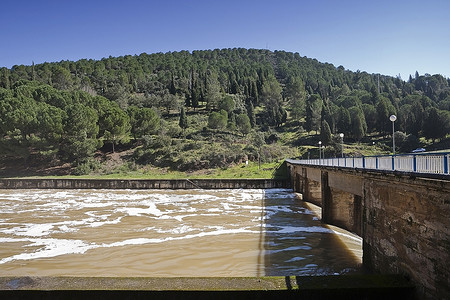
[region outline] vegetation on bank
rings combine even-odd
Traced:
[[[6,176],[16,169],[24,170],[21,174],[63,174],[101,176],[127,176],[153,178],[175,178],[191,176],[208,177],[270,177],[270,165],[287,157],[318,157],[318,141],[323,143],[325,156],[386,154],[392,151],[390,114],[398,115],[395,123],[397,152],[408,152],[419,147],[435,150],[450,148],[448,136],[450,132],[450,80],[438,75],[416,74],[405,81],[400,78],[362,72],[354,72],[293,53],[251,49],[217,49],[204,51],[159,53],[92,60],[67,61],[0,69],[0,158],[2,162],[1,175]],[[342,141],[339,133],[345,134]]]
[[[87,175],[63,175],[57,176],[53,175],[41,176],[43,175],[25,176],[20,175],[20,177],[33,178],[71,178],[94,179],[183,179],[187,178],[194,179],[228,179],[232,178],[253,179],[282,179],[286,178],[286,173],[282,166],[282,160],[269,163],[265,163],[260,165],[256,162],[244,163],[223,168],[198,170],[197,171],[185,172],[178,171],[167,168],[145,167],[137,168],[127,163],[118,164],[115,168],[110,169],[109,171],[103,170],[96,172],[92,172]]]

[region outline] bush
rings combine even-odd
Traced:
[[[100,162],[92,158],[90,158],[87,160],[77,165],[76,166],[73,171],[72,174],[75,175],[87,175],[94,171],[95,171],[101,168],[101,166]]]
[[[147,136],[143,136],[143,144],[145,149],[159,149],[170,146],[172,142],[172,140],[169,136],[161,135],[155,136],[151,136],[145,135]]]

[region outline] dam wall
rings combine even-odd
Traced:
[[[81,179],[71,178],[63,179],[13,178],[11,179],[0,179],[0,189],[259,189],[282,188],[289,188],[289,180],[261,179],[169,179],[165,180],[157,179]]]
[[[322,209],[322,221],[351,231],[363,238],[363,266],[376,273],[393,274],[404,274],[416,284],[417,297],[422,299],[450,299],[450,270],[449,266],[450,256],[450,181],[448,177],[436,178],[413,176],[407,173],[350,169],[292,164],[288,164],[291,176],[291,183],[295,191],[302,193],[304,200],[318,204]]]

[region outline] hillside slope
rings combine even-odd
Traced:
[[[26,171],[31,165],[47,171],[50,166],[66,166],[63,171],[81,174],[98,171],[113,172],[105,166],[110,153],[126,151],[121,163],[124,169],[139,169],[148,166],[190,172],[203,169],[224,168],[247,161],[272,162],[286,157],[318,155],[317,145],[320,139],[326,147],[325,156],[340,155],[341,140],[337,134],[344,133],[345,154],[351,155],[389,153],[392,127],[389,117],[392,113],[398,116],[395,126],[399,152],[407,152],[418,147],[445,148],[450,128],[450,80],[439,75],[417,74],[406,81],[394,77],[351,71],[289,52],[239,48],[147,54],[90,60],[68,61],[0,69],[0,158],[6,161],[16,160]]]

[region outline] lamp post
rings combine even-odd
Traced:
[[[319,146],[319,165],[321,165],[321,146],[322,142],[320,141],[318,142]]]
[[[343,158],[343,139],[344,135],[345,134],[341,133],[339,135],[341,139],[341,158]]]
[[[397,117],[395,115],[391,115],[389,118],[392,123],[392,131],[393,147],[393,154],[395,157],[395,135],[394,122],[396,121]]]

